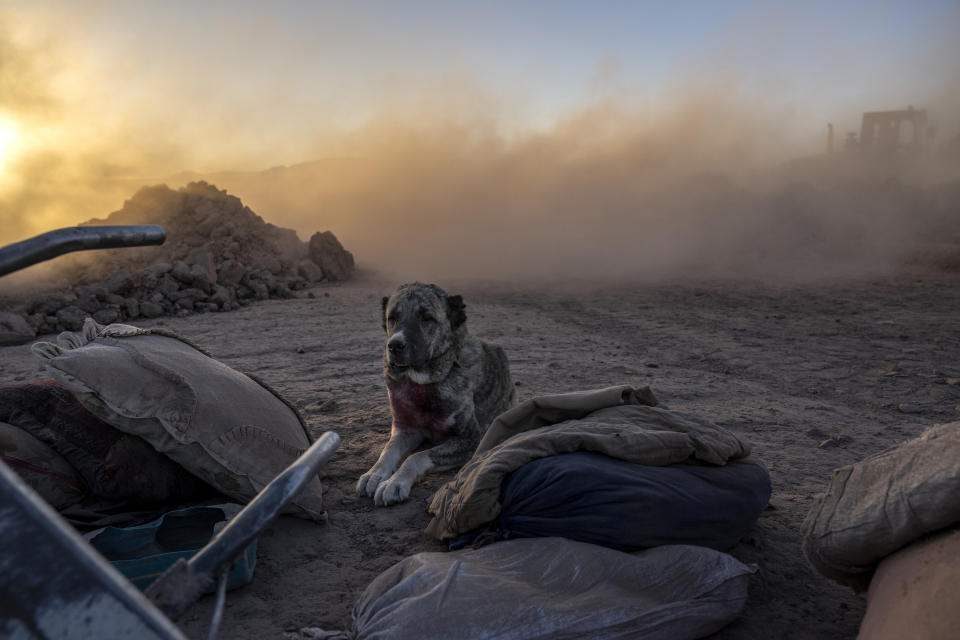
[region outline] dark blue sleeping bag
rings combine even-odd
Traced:
[[[690,544],[725,550],[735,545],[751,528],[767,505],[771,495],[770,476],[764,465],[750,458],[734,461],[720,467],[688,464],[657,467],[638,465],[595,453],[577,452],[538,459],[523,466],[508,477],[501,491],[500,538],[557,536],[628,551],[669,544]]]

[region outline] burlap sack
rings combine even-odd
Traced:
[[[475,550],[442,553],[424,552],[408,557],[384,571],[369,584],[353,607],[354,630],[329,632],[318,628],[301,629],[300,638],[335,640],[405,640],[415,638],[441,638],[445,640],[620,640],[630,638],[649,640],[690,640],[711,635],[736,619],[746,603],[749,579],[756,569],[718,551],[695,546],[667,545],[632,554],[560,538],[538,538],[500,542]]]
[[[155,448],[226,495],[246,503],[312,443],[309,433],[297,412],[263,384],[224,365],[182,339],[167,332],[116,324],[105,327],[88,318],[80,332],[60,334],[56,344],[45,342],[33,344],[33,352],[44,361],[50,372],[91,412],[122,431],[142,437]],[[287,509],[291,513],[324,521],[321,481],[315,477]]]
[[[79,502],[87,492],[87,487],[80,475],[64,458],[47,445],[24,430],[0,421],[0,459],[14,470],[20,477],[50,505],[59,510]]]
[[[878,562],[920,537],[960,522],[960,421],[931,427],[919,437],[835,471],[827,491],[813,503],[804,523],[804,551],[811,564],[824,576],[859,590],[865,589]]]

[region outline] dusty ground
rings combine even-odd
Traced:
[[[864,609],[864,599],[815,575],[800,555],[800,526],[812,497],[824,488],[832,470],[918,434],[929,424],[960,419],[960,386],[950,383],[960,368],[960,276],[933,275],[824,286],[767,286],[739,283],[572,289],[557,293],[536,288],[466,285],[447,289],[465,295],[471,332],[499,342],[509,355],[521,397],[617,384],[650,385],[664,404],[705,415],[753,442],[754,454],[769,466],[775,487],[772,501],[750,537],[731,551],[737,558],[760,565],[742,618],[715,636],[727,640],[782,638],[852,638]],[[323,476],[330,519],[326,526],[285,517],[262,535],[254,583],[230,594],[220,638],[269,638],[305,626],[348,628],[352,602],[375,575],[411,553],[442,548],[424,535],[429,497],[451,474],[434,475],[414,489],[411,501],[393,508],[377,508],[352,493],[356,479],[375,459],[389,432],[389,413],[380,373],[379,298],[399,283],[368,280],[313,290],[317,298],[262,302],[235,312],[157,321],[189,338],[239,370],[258,374],[303,409],[314,432],[337,430],[344,442]],[[41,376],[26,346],[0,348],[0,383]],[[179,622],[190,637],[205,637],[212,598],[205,598]],[[823,440],[844,435],[839,446],[818,447]]]

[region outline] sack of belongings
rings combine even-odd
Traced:
[[[652,406],[657,403],[650,390],[618,387],[532,398],[495,419],[473,457],[454,478],[436,493],[429,508],[434,517],[426,532],[444,541],[498,522],[501,537],[559,535],[622,549],[637,549],[661,544],[696,543],[720,549],[732,546],[751,528],[770,498],[770,476],[762,464],[748,459],[749,446],[729,431],[699,416]]]
[[[87,411],[123,434],[137,437],[149,445],[142,447],[158,452],[224,495],[245,504],[301,454],[313,441],[299,413],[262,383],[219,362],[190,343],[162,329],[143,329],[121,324],[103,326],[88,318],[80,332],[59,334],[56,343],[38,341],[31,350],[43,360],[48,371]],[[288,513],[325,521],[320,480],[315,477],[287,508]],[[72,463],[71,455],[59,452]]]
[[[745,606],[749,576],[756,571],[727,554],[701,547],[679,545],[659,547],[632,554],[559,538],[541,538],[500,542],[475,550],[444,553],[424,552],[404,559],[372,580],[353,608],[354,629],[348,632],[328,632],[311,627],[286,637],[334,640],[405,640],[409,638],[455,640],[592,639],[643,638],[647,640],[684,640],[708,636],[733,621]]]
[[[814,501],[804,523],[804,552],[809,561],[822,575],[858,590],[866,588],[879,561],[921,537],[960,523],[960,421],[931,427],[920,436],[848,466],[835,470],[826,492]]]
[[[530,462],[511,474],[504,483],[501,495],[501,512],[497,522],[500,538],[559,536],[628,551],[669,544],[699,545],[721,550],[732,548],[747,534],[769,502],[771,491],[769,473],[762,463],[749,458],[734,461],[722,466],[682,464],[657,467],[638,465],[595,453],[579,452],[543,458]]]

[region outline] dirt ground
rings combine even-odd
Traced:
[[[470,331],[504,346],[521,397],[619,384],[650,385],[664,405],[701,414],[745,437],[771,471],[774,489],[771,504],[754,529],[731,553],[758,568],[742,618],[714,636],[724,640],[855,637],[865,599],[816,575],[802,558],[800,526],[812,498],[825,487],[832,470],[919,434],[929,424],[960,420],[960,323],[960,275],[913,275],[838,284],[776,286],[739,282],[548,289],[521,286],[437,283],[465,297]],[[377,574],[409,554],[443,548],[423,534],[430,496],[453,472],[434,475],[415,487],[409,502],[382,509],[354,495],[355,480],[374,462],[389,433],[390,415],[381,378],[379,299],[399,283],[367,277],[345,285],[313,288],[314,298],[261,302],[233,312],[143,322],[144,326],[162,324],[190,339],[236,369],[258,375],[302,408],[314,433],[335,429],[344,441],[323,475],[330,522],[321,525],[285,516],[260,538],[254,583],[230,593],[220,638],[276,638],[302,627],[349,628],[351,604]],[[0,348],[0,384],[43,376],[27,346]],[[213,598],[207,596],[179,621],[189,637],[205,637]]]

